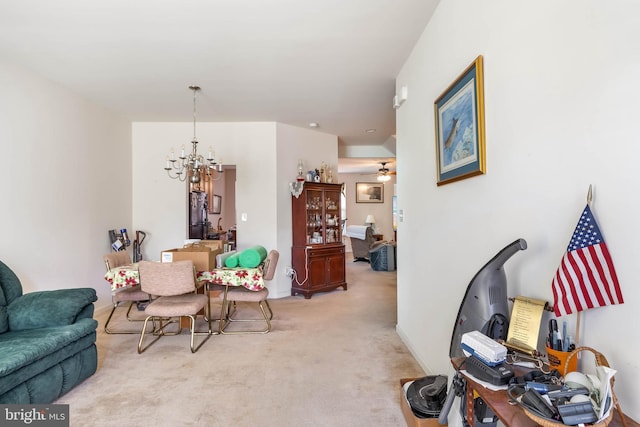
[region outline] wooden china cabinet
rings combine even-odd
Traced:
[[[291,295],[301,294],[308,299],[315,293],[333,290],[341,286],[347,291],[347,284],[345,280],[345,248],[342,241],[341,216],[341,192],[342,184],[317,183],[305,182],[302,192],[298,198],[292,195],[292,224],[293,230],[292,265],[297,274],[292,280],[292,286]]]

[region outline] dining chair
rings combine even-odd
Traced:
[[[117,330],[109,328],[109,324],[117,308],[123,303],[129,303],[126,315],[126,319],[131,322],[139,322],[144,319],[133,319],[130,315],[133,306],[141,302],[149,300],[149,295],[141,290],[139,284],[129,288],[125,288],[117,291],[112,294],[112,299],[113,307],[106,321],[104,328],[105,333],[110,334],[138,334],[141,330]],[[127,251],[119,251],[106,254],[103,258],[107,272],[113,268],[131,264],[131,259]]]
[[[212,329],[211,308],[208,285],[204,284],[205,290],[204,294],[196,293],[198,289],[194,264],[192,260],[186,260],[167,263],[140,261],[138,266],[141,289],[152,297],[145,309],[145,318],[138,345],[138,353],[142,353],[164,335],[177,335],[181,333],[180,317],[188,317],[190,321],[190,349],[193,354],[208,340],[213,333]],[[143,345],[146,330],[149,320],[160,325],[155,330],[156,338],[145,347]],[[195,327],[197,314],[203,309],[208,326],[208,332],[196,332]],[[207,335],[196,348],[194,345],[194,335]],[[171,324],[178,324],[177,332],[167,333],[164,329]]]
[[[219,334],[269,333],[271,329],[271,321],[273,318],[273,312],[269,304],[268,299],[269,292],[267,286],[258,291],[249,290],[241,286],[230,287],[226,285],[224,291],[219,297],[223,303],[219,325]],[[263,319],[257,319],[247,318],[241,319],[232,317],[237,310],[236,306],[238,302],[257,303],[263,317]],[[276,269],[280,253],[276,250],[271,250],[267,256],[262,267],[263,273],[263,280],[266,282],[272,280],[275,274]],[[225,331],[227,326],[233,321],[240,322],[260,322],[264,321],[266,325],[265,329],[251,330],[247,330]],[[232,313],[231,308],[232,303],[236,309]]]

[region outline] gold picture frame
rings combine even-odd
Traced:
[[[438,186],[486,173],[485,138],[484,100],[483,69],[483,58],[480,54],[441,95],[434,101],[437,175],[437,182]]]
[[[384,184],[377,182],[356,182],[356,203],[384,203]]]

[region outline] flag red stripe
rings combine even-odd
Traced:
[[[600,246],[604,244],[600,244],[589,247],[590,254],[594,259],[594,264],[595,270],[598,274],[597,288],[602,298],[602,302],[599,306],[604,306],[614,304],[614,302],[611,291],[611,287],[609,285],[611,282],[609,277],[606,258],[602,252]]]
[[[570,270],[567,266],[570,260],[567,258],[568,254],[565,254],[562,260],[561,270],[561,276],[563,279],[563,298],[565,310],[568,314],[572,313],[575,308],[576,308],[573,281],[570,272]],[[568,296],[571,296],[571,302],[569,302]]]
[[[565,282],[564,278],[562,274],[562,263],[556,273],[553,284],[554,284],[554,310],[558,316],[571,313],[571,308],[568,303],[567,296],[566,298],[567,293],[564,287]]]
[[[581,271],[583,276],[582,285],[583,292],[588,296],[588,307],[593,308],[606,305],[599,286],[600,279],[594,275],[600,263],[594,255],[593,246],[589,246],[589,247],[576,251],[576,254],[579,258],[582,265],[582,269]]]
[[[577,261],[575,252],[567,252],[567,269],[572,273],[572,278],[576,279],[571,281],[571,293],[577,311],[586,310],[589,305],[589,301],[585,297],[582,280],[582,275],[580,272],[580,267]]]
[[[556,305],[558,310],[561,314],[571,314],[576,307],[579,310],[582,306],[576,292],[575,280],[576,278],[573,269],[570,264],[569,253],[565,253],[562,259],[561,264],[556,274],[555,284],[557,288],[557,293],[562,297],[554,299],[554,312]]]
[[[613,304],[621,304],[624,302],[616,272],[607,245],[603,243],[604,244],[599,245],[602,252],[602,255],[606,263],[608,272],[610,276],[610,280],[608,280],[608,283],[613,285],[613,290],[615,293],[615,297],[611,294],[610,297]],[[607,289],[608,292],[611,293],[610,285]]]
[[[560,269],[558,269],[552,283],[552,289],[554,297],[554,311],[556,316],[559,317],[565,314],[571,314],[566,312],[566,307],[565,309],[564,302],[559,297],[561,294],[564,301],[566,298],[564,297],[565,293],[560,289],[562,285],[560,277]]]
[[[561,310],[560,305],[560,300],[559,296],[560,292],[559,287],[560,287],[559,278],[558,279],[559,274],[557,271],[552,282],[552,289],[554,300],[554,312],[557,318],[563,315],[563,310]]]

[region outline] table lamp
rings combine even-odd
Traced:
[[[365,223],[371,227],[373,232],[375,233],[375,230],[374,225],[376,221],[374,216],[370,214],[368,214],[365,220]]]

